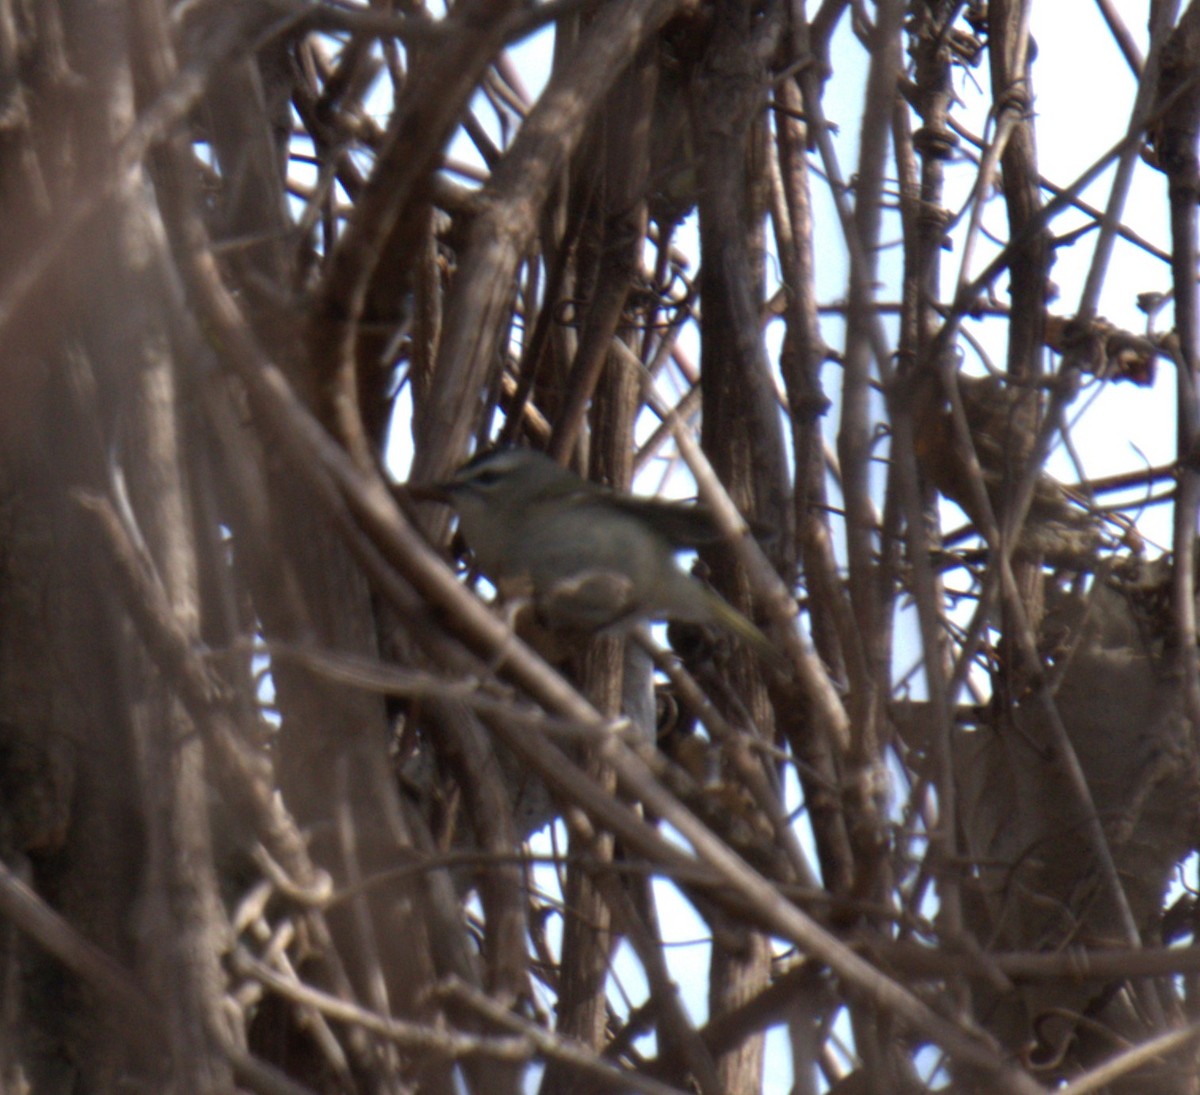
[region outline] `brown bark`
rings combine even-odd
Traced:
[[[1073,1082],[1128,1094],[1196,1091],[1194,909],[1171,885],[1200,837],[1195,583],[1197,102],[1197,5],[1156,0],[1145,44],[1108,0],[1072,17],[1113,46],[1066,69],[1074,86],[1132,73],[1128,134],[1075,182],[1039,176],[1060,39],[1033,0],[808,5],[638,0],[600,3],[461,0],[443,16],[418,4],[0,0],[0,1091],[520,1092],[541,1067],[543,1091],[777,1092],[785,1033],[795,1091],[1039,1091]],[[544,448],[604,489],[700,494],[701,558],[679,560],[740,614],[623,634],[539,634],[537,604],[493,604],[429,484],[495,441]],[[1124,411],[1123,392],[1151,401],[1158,359],[1175,371],[1175,457],[1136,455],[1161,428]],[[1124,218],[1124,203],[1153,170],[1170,205],[1170,235]],[[1073,420],[1106,422],[1106,457],[1127,464],[1096,479],[1072,440]],[[1137,250],[1164,273],[1101,293]],[[553,60],[544,89],[506,49],[518,43]],[[1066,484],[1050,454],[1061,439],[1082,482]],[[1077,129],[1106,133],[1082,90]],[[1107,199],[1082,191],[1116,160]],[[1139,295],[1148,317],[1100,315]],[[1154,547],[1169,505],[1173,555]],[[601,591],[630,574],[580,575]],[[416,489],[400,484],[412,438]]]

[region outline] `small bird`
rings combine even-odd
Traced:
[[[718,625],[745,640],[762,655],[776,661],[781,657],[758,628],[716,594],[679,568],[674,554],[721,539],[708,511],[700,506],[633,496],[584,480],[541,453],[529,449],[505,448],[484,452],[463,465],[451,479],[419,490],[420,494],[447,502],[458,511],[461,531],[482,570],[506,599],[531,600],[541,623],[552,631],[583,634],[626,631],[642,621],[669,619],[686,623]]]

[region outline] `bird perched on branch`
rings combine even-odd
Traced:
[[[777,662],[780,656],[759,629],[714,592],[681,570],[674,554],[720,540],[720,534],[707,510],[699,506],[634,496],[587,481],[537,451],[511,448],[486,452],[465,463],[451,479],[418,489],[417,494],[445,501],[457,510],[463,535],[482,570],[505,598],[531,601],[540,622],[552,631],[587,635],[627,629],[642,621],[663,619],[718,626],[746,641],[761,655]]]
[[[1036,394],[995,376],[973,377],[957,374],[956,381],[968,430],[981,472],[984,489],[997,523],[1002,526],[1033,453],[1036,441],[1039,409]],[[979,496],[972,488],[969,456],[959,439],[948,399],[940,398],[942,385],[931,383],[919,394],[914,415],[916,453],[922,472],[941,493],[958,504],[978,529],[986,525]],[[1072,504],[1064,487],[1045,472],[1039,470],[1026,520],[1017,538],[1016,553],[1027,556],[1040,555],[1053,564],[1074,565],[1093,558],[1101,538],[1094,516]]]

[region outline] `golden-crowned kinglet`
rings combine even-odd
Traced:
[[[480,567],[506,598],[531,599],[542,623],[553,630],[589,633],[627,628],[646,620],[669,619],[685,623],[716,624],[744,639],[761,654],[777,662],[780,657],[759,629],[722,599],[678,567],[675,553],[720,539],[708,511],[698,506],[621,494],[581,478],[539,452],[516,448],[488,451],[470,460],[450,479],[420,491],[450,503],[459,513],[461,531]]]

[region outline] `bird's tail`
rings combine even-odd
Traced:
[[[763,661],[777,669],[784,669],[787,663],[782,653],[753,622],[713,591],[705,588],[705,595],[714,622],[733,635],[743,640]]]

